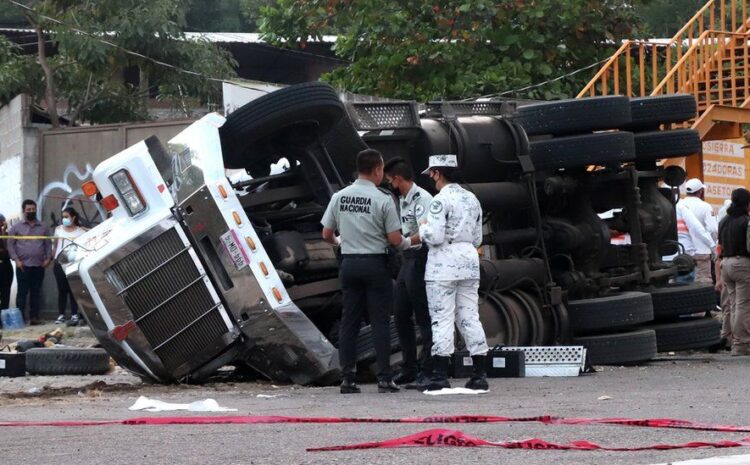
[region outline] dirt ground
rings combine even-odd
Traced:
[[[617,417],[646,418],[666,417],[725,424],[750,424],[750,398],[748,388],[750,357],[731,357],[727,354],[680,353],[664,356],[643,367],[601,367],[598,373],[572,378],[491,379],[491,392],[481,396],[432,397],[413,391],[379,395],[374,385],[363,385],[363,394],[342,396],[335,387],[321,388],[276,385],[266,382],[238,382],[227,380],[194,386],[183,385],[161,386],[141,383],[139,379],[119,369],[103,377],[31,377],[0,380],[0,421],[127,419],[131,417],[197,414],[188,412],[154,413],[128,411],[139,395],[180,404],[211,397],[224,406],[238,409],[237,415],[388,417],[469,414],[514,416]],[[304,424],[48,427],[1,427],[0,442],[2,463],[23,463],[29,460],[82,465],[92,464],[329,464],[334,463],[399,464],[424,463],[435,464],[478,463],[544,465],[625,464],[650,464],[727,455],[750,454],[750,448],[629,452],[531,451],[484,448],[434,448],[382,449],[339,452],[307,452],[305,448],[383,440],[439,427],[454,429],[489,440],[500,441],[540,438],[557,443],[583,439],[614,446],[632,446],[662,443],[744,438],[746,434],[591,425],[557,426],[534,423],[497,424],[436,425],[416,424]]]

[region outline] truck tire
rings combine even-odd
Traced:
[[[631,115],[631,122],[624,127],[629,130],[646,130],[658,128],[661,124],[670,123],[678,123],[690,120],[696,116],[697,112],[697,107],[695,99],[692,95],[684,94],[672,94],[674,95],[653,96],[634,98],[630,99]]]
[[[37,348],[26,350],[26,369],[29,374],[36,375],[102,375],[110,370],[110,357],[104,349],[69,348]]]
[[[650,329],[642,329],[637,331],[615,334],[579,337],[573,338],[572,344],[586,346],[589,363],[596,365],[608,365],[631,364],[647,361],[653,358],[657,352],[656,333]]]
[[[327,133],[337,124],[344,114],[344,106],[335,90],[328,83],[312,82],[287,87],[270,93],[250,102],[229,115],[223,126],[219,129],[224,160],[226,168],[242,168],[249,169],[258,164],[268,163],[268,157],[277,154],[277,145],[280,141],[284,143],[294,142],[298,146],[308,146]],[[291,141],[283,135],[296,128]]]
[[[515,121],[521,124],[528,135],[561,135],[591,132],[596,130],[617,129],[631,122],[630,109],[630,104],[627,98],[623,96],[603,96],[580,99],[570,99],[522,106],[518,109]]]
[[[357,362],[372,361],[376,359],[376,354],[374,342],[374,336],[371,325],[367,325],[361,328],[357,340]],[[396,327],[395,320],[391,317],[389,325],[391,349],[391,353],[400,350],[400,343]]]
[[[674,130],[643,132],[634,134],[636,157],[639,160],[653,160],[688,156],[702,152],[702,143],[699,135],[697,131],[692,129],[678,129]]]
[[[547,139],[536,141],[530,143],[530,156],[537,171],[562,168],[574,168],[589,165],[602,165],[635,160],[635,146],[633,134],[629,132],[605,132],[600,133]]]
[[[351,181],[357,178],[356,156],[359,152],[368,148],[367,144],[363,141],[348,115],[344,115],[340,120],[323,138],[323,144],[328,152],[336,168],[345,182]]]
[[[653,304],[654,320],[659,321],[665,321],[672,320],[681,315],[687,315],[704,312],[715,309],[716,305],[716,294],[712,284],[696,283],[692,283],[685,285],[671,285],[653,290],[650,292]]]
[[[596,298],[569,301],[567,306],[572,330],[576,333],[582,333],[627,327],[635,326],[642,323],[652,321],[654,316],[651,295],[641,292],[625,292],[619,294]]]
[[[657,348],[658,352],[678,351],[686,350],[707,348],[719,344],[721,337],[720,333],[721,329],[721,322],[711,317],[688,319],[678,322],[644,326],[644,328],[655,330],[657,341]]]

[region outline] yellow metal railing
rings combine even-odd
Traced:
[[[735,63],[735,57],[723,57],[724,52],[735,54],[735,46],[727,47],[725,41],[735,39],[736,34],[743,34],[749,30],[748,1],[742,0],[709,0],[668,42],[631,40],[625,41],[617,51],[604,65],[578,95],[579,97],[615,94],[621,94],[629,96],[644,96],[659,93],[671,93],[681,91],[690,83],[698,90],[696,74],[702,72],[705,76],[709,76],[709,69],[712,65],[711,58],[703,54],[708,51],[712,51],[716,54],[715,61],[721,63],[723,58],[728,62]],[[693,59],[683,59],[687,54],[695,55]],[[703,60],[698,62],[698,55]],[[748,46],[745,42],[745,53]]]
[[[750,41],[750,32],[728,32],[709,30],[703,33],[683,55],[651,93],[653,95],[676,93],[689,93],[694,95],[701,111],[712,104],[742,106],[750,96],[750,70],[748,41]]]

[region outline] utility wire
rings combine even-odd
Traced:
[[[65,27],[69,30],[92,38],[101,43],[119,50],[129,55],[143,59],[159,66],[169,68],[181,73],[203,78],[215,82],[223,83],[225,82],[230,83],[231,81],[206,75],[195,71],[185,69],[125,48],[121,46],[75,26],[66,23],[58,19],[50,17],[35,10],[27,5],[18,2],[14,0],[7,0],[12,4],[30,12],[44,19]],[[263,89],[244,86],[242,86],[250,89],[266,93],[269,91]]]
[[[611,56],[584,67],[554,78],[538,83],[519,88],[497,93],[484,95],[479,97],[473,97],[465,100],[472,100],[481,98],[502,97],[507,95],[521,92],[540,87],[550,84],[550,83],[562,80],[572,76],[600,65],[610,59]]]
[[[480,98],[502,97],[507,95],[521,92],[544,86],[553,82],[559,81],[567,78],[582,72],[596,67],[606,62],[611,59],[611,56],[576,70],[548,80],[538,83],[519,88],[497,93],[485,95],[478,97],[474,97],[464,100],[472,100]],[[639,47],[643,42],[633,42],[630,47]],[[655,44],[657,48],[662,48],[667,46],[660,44]]]

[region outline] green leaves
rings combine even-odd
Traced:
[[[148,118],[146,104],[148,96],[155,96],[182,109],[186,102],[197,105],[220,101],[220,84],[207,78],[228,78],[234,76],[234,63],[229,55],[206,41],[186,39],[183,31],[188,3],[182,0],[51,0],[43,0],[30,3],[35,11],[60,20],[62,25],[37,15],[31,15],[31,21],[41,24],[56,48],[57,53],[49,59],[59,100],[67,101],[68,116],[77,122],[88,121],[98,123],[128,121]],[[21,55],[8,44],[0,41],[0,99],[6,101],[22,91],[41,100],[44,93],[44,80],[35,56]],[[203,75],[198,76],[156,64],[152,60],[126,53],[124,49]],[[141,77],[141,86],[128,85],[124,74]]]
[[[613,50],[609,37],[617,41],[626,35],[637,34],[638,21],[633,12],[632,2],[624,0],[591,1],[571,0],[372,0],[364,1],[342,0],[277,0],[261,10],[261,31],[266,39],[280,46],[297,47],[308,37],[336,34],[335,54],[351,62],[349,66],[337,69],[324,77],[335,85],[351,91],[426,101],[437,98],[461,98],[502,92],[534,84],[591,64],[611,54]],[[592,74],[581,73],[573,77],[522,93],[524,97],[561,97],[576,94]]]

